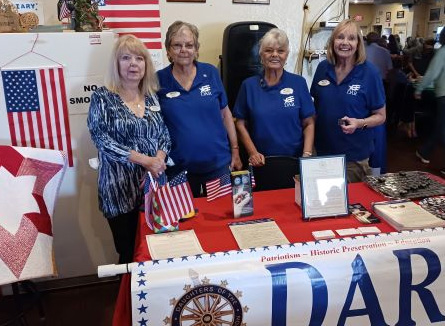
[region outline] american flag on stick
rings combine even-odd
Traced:
[[[206,184],[207,196],[207,201],[211,201],[215,199],[232,193],[232,188],[230,174],[228,173],[220,177],[207,182]],[[252,189],[256,185],[252,167],[249,165],[249,170]]]
[[[140,39],[148,49],[155,49],[160,50],[162,47],[161,36],[160,19],[159,0],[100,0],[98,3],[99,14],[105,18],[104,22],[107,27],[116,31],[119,35],[132,34]]]
[[[67,102],[63,67],[52,67],[44,68],[13,70],[1,70],[11,142],[13,146],[53,149],[67,152],[69,166],[73,167],[73,158]]]
[[[177,229],[178,223],[181,218],[189,217],[195,213],[193,202],[193,196],[188,182],[186,176],[186,172],[184,171],[174,177],[164,185],[161,186],[158,181],[154,180],[148,171],[145,183],[145,202],[147,225],[156,232],[160,232],[171,231]],[[149,217],[151,211],[153,219]]]

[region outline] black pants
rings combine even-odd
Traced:
[[[139,216],[139,209],[137,208],[132,211],[127,213],[116,216],[116,217],[107,219],[111,229],[115,246],[116,251],[119,255],[119,264],[129,263],[133,262],[134,250],[137,227]]]

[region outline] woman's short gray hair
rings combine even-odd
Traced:
[[[199,36],[199,32],[198,28],[194,25],[186,22],[180,21],[179,20],[174,22],[168,27],[164,44],[167,55],[170,62],[172,62],[171,58],[168,55],[168,51],[170,48],[172,40],[172,38],[182,30],[185,29],[189,29],[192,34],[194,42],[196,52],[195,59],[196,61],[198,58],[198,53],[200,45],[199,40],[198,42]]]
[[[267,32],[261,39],[259,42],[259,53],[261,54],[264,50],[264,48],[274,44],[276,44],[280,47],[285,49],[286,52],[289,52],[289,40],[286,34],[283,30],[277,28],[273,28]]]

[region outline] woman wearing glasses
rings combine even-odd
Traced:
[[[235,128],[225,92],[217,70],[214,66],[197,61],[199,48],[199,33],[196,26],[182,21],[177,21],[169,26],[166,36],[165,45],[168,58],[171,64],[162,70],[158,71],[158,76],[161,87],[158,93],[164,120],[169,130],[172,142],[171,157],[175,163],[174,167],[166,171],[170,175],[184,169],[188,171],[187,177],[195,197],[205,195],[205,183],[228,173],[230,168],[236,170],[240,169],[241,165]]]

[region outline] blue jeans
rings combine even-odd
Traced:
[[[434,129],[432,133],[426,141],[421,147],[419,151],[420,155],[426,159],[430,159],[438,143],[445,145],[445,96],[436,98],[436,114],[434,124]]]

